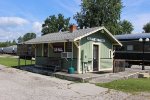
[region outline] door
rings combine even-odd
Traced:
[[[98,62],[99,64],[98,60],[99,61],[98,57],[99,59],[99,49],[98,45],[93,45],[93,71],[98,71]]]

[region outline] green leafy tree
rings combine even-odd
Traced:
[[[14,40],[11,42],[12,41],[0,42],[0,47],[6,47],[14,45],[16,45],[16,41]]]
[[[0,47],[6,47],[7,46],[6,42],[0,42]]]
[[[6,46],[11,46],[11,41],[6,41]]]
[[[145,24],[143,28],[145,34],[146,33],[150,33],[150,22],[146,23],[148,24]]]
[[[36,34],[34,33],[27,33],[23,36],[23,40],[24,42],[34,38],[36,38]]]
[[[16,45],[16,43],[15,38],[12,42],[12,45]]]
[[[119,28],[117,27],[119,27],[118,23],[120,22],[120,17],[122,6],[123,8],[121,0],[82,0],[81,7],[81,11],[77,13],[74,17],[74,18],[77,22],[79,27],[82,29],[84,26],[85,28],[88,27],[105,26],[106,28],[114,34],[116,34],[117,33]]]
[[[48,17],[44,22],[44,24],[42,26],[42,34],[43,32],[42,36],[43,35],[50,33],[59,32],[60,30],[63,31],[67,31],[70,24],[69,25],[70,18],[63,18],[65,17],[61,14],[58,14],[58,16],[53,15]]]
[[[119,27],[117,34],[130,34],[133,30],[134,29],[132,23],[126,20],[122,20],[124,21],[120,21],[119,25],[118,29]]]

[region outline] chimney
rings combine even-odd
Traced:
[[[71,25],[69,28],[69,29],[71,33],[75,31],[76,29],[77,31],[77,26],[75,25]]]

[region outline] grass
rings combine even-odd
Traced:
[[[99,86],[111,89],[119,90],[120,91],[133,93],[140,92],[150,92],[150,79],[148,78],[141,78],[137,79],[133,79],[121,80],[114,81],[107,83],[99,83],[95,85]]]
[[[17,58],[13,58],[5,57],[7,58],[3,57],[0,57],[0,64],[3,65],[10,67],[13,67],[18,66],[18,59]],[[25,65],[25,60],[23,59],[20,60],[20,65]],[[29,60],[26,61],[26,65],[27,65],[31,64],[31,61]],[[36,62],[32,61],[32,64],[34,64]]]

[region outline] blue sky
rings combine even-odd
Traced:
[[[18,37],[23,35],[28,32],[35,32],[39,36],[41,35],[40,30],[41,32],[41,26],[44,20],[50,15],[61,13],[64,14],[65,17],[71,17],[71,23],[75,23],[75,22],[72,17],[76,12],[80,11],[80,0],[0,0],[1,1],[0,6],[0,41],[3,41],[17,39]],[[140,33],[143,31],[142,28],[144,24],[150,21],[150,4],[149,0],[123,0],[123,3],[124,7],[122,11],[121,17],[122,21],[124,19],[131,21],[134,26],[134,30],[135,29],[132,33]]]

